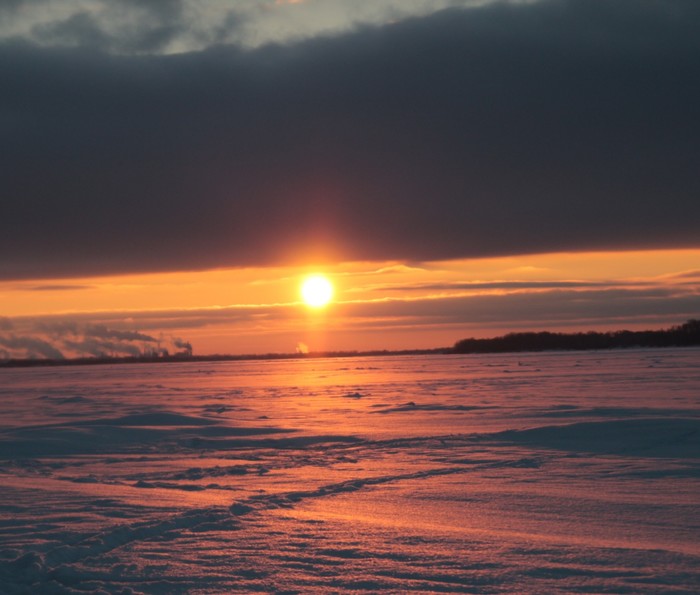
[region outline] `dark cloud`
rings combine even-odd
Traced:
[[[93,286],[86,285],[70,284],[44,284],[40,285],[34,286],[27,288],[31,291],[69,291],[78,290],[89,289]]]
[[[0,46],[3,89],[0,98],[2,216],[0,220],[0,279],[255,265],[316,258],[426,260],[536,252],[698,246],[700,129],[700,4],[695,0],[552,0],[518,5],[500,4],[469,10],[452,10],[384,27],[366,28],[343,36],[249,50],[221,47],[198,53],[167,56],[115,56],[89,49],[49,50],[12,42]],[[177,21],[177,2],[160,5]],[[90,22],[68,25],[90,32]]]
[[[120,0],[120,4],[148,13],[159,22],[172,22],[181,20],[183,13],[183,0],[150,0],[146,3],[141,0]]]
[[[684,279],[700,279],[700,270],[692,270],[690,271],[685,271],[672,276],[673,278]]]
[[[587,323],[591,320],[605,320],[606,324],[615,320],[643,320],[655,317],[671,317],[678,322],[695,317],[700,310],[700,294],[677,289],[649,288],[645,289],[609,289],[584,291],[563,289],[544,292],[514,293],[499,295],[454,296],[437,299],[407,300],[395,300],[339,305],[339,313],[362,320],[362,324],[370,325],[373,318],[381,325],[385,319],[395,320],[397,324],[410,324],[417,327],[425,325],[444,324],[450,326],[493,323],[501,328],[527,324],[550,328],[560,325],[572,325]]]
[[[463,282],[427,283],[414,285],[406,284],[384,285],[372,287],[373,291],[446,291],[469,290],[499,290],[503,289],[514,290],[548,289],[561,288],[580,288],[603,287],[613,284],[617,286],[627,284],[623,282],[607,282],[577,281],[494,281],[492,282]]]
[[[365,325],[414,326],[477,324],[493,323],[504,328],[530,322],[546,327],[554,325],[573,325],[590,320],[641,320],[661,317],[678,322],[688,318],[697,318],[700,311],[700,293],[684,286],[608,287],[596,288],[555,288],[484,295],[446,295],[438,298],[392,299],[341,302],[331,305],[333,319],[342,321],[342,326],[352,328],[355,320],[360,327]],[[174,332],[178,329],[192,329],[218,327],[234,329],[254,321],[262,329],[266,324],[277,329],[284,322],[306,320],[307,311],[294,304],[153,311],[129,311],[130,324],[149,329],[150,333]],[[74,320],[64,320],[60,314],[40,318],[14,319],[13,324],[18,328],[24,324],[47,333],[54,328],[54,337],[90,333],[82,330],[86,327],[102,326],[110,328],[123,322],[124,313],[117,312],[91,313],[72,314]],[[188,342],[175,338],[170,342],[175,349],[185,349]]]
[[[19,8],[23,4],[27,1],[25,0],[0,0],[0,14],[11,14]]]
[[[94,17],[89,12],[78,12],[62,21],[33,27],[32,32],[35,36],[43,39],[52,44],[72,46],[82,46],[86,48],[104,50],[109,48],[111,40],[109,35],[103,31]]]
[[[178,0],[166,0],[143,2],[138,2],[131,0],[123,0],[105,5],[101,11],[94,6],[80,7],[61,20],[49,20],[35,25],[25,34],[31,39],[39,40],[42,46],[65,47],[79,47],[87,50],[114,53],[134,54],[160,52],[185,31],[182,2]],[[9,16],[21,19],[21,14],[37,8],[35,4],[15,2],[5,9]]]

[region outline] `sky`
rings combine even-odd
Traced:
[[[447,347],[460,339],[523,330],[559,331],[663,328],[700,315],[700,4],[695,0],[378,0],[104,1],[82,0],[0,0],[0,358],[132,355],[164,349],[204,354]],[[324,309],[310,309],[300,301],[299,284],[306,274],[325,273],[335,285],[334,302]]]

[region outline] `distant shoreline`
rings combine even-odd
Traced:
[[[454,346],[428,349],[349,351],[228,355],[189,355],[185,354],[112,357],[90,357],[63,359],[11,359],[0,363],[0,368],[15,368],[117,364],[252,361],[386,356],[507,353],[529,352],[611,350],[616,349],[683,347],[700,346],[700,320],[692,319],[683,324],[663,330],[651,331],[628,331],[564,333],[538,332],[510,333],[499,337],[479,339],[471,338],[457,341]]]
[[[93,357],[58,359],[11,359],[0,363],[0,368],[35,367],[69,366],[115,364],[172,363],[197,362],[238,361],[296,360],[309,359],[361,357],[403,355],[415,355],[446,354],[453,353],[452,348],[433,348],[427,349],[392,350],[347,351],[292,353],[242,354],[241,355],[223,354],[197,355],[131,356],[117,357]]]
[[[464,339],[457,342],[451,352],[463,354],[496,353],[531,351],[571,350],[578,351],[643,347],[650,348],[679,347],[700,345],[700,320],[691,319],[683,324],[662,330],[630,331],[624,330],[605,332],[594,331],[573,333],[531,332],[512,333],[499,337],[487,339]]]

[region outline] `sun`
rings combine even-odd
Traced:
[[[334,290],[332,283],[327,277],[319,274],[315,274],[304,279],[300,290],[303,301],[309,306],[313,308],[320,308],[325,306],[331,301]]]

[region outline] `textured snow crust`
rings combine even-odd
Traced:
[[[408,593],[698,593],[700,585],[700,349],[472,356],[389,357],[280,361],[125,365],[0,370],[0,593]]]

